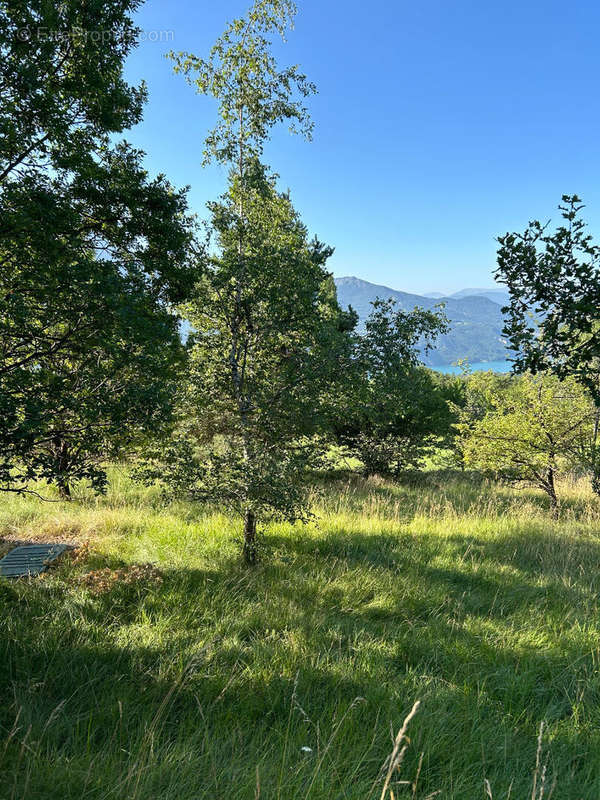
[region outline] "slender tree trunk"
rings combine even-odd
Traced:
[[[597,404],[595,412],[594,427],[592,441],[592,451],[591,455],[592,465],[592,481],[591,479],[592,490],[598,495],[600,495],[600,466],[598,456],[598,440],[600,428],[600,408]]]
[[[251,565],[256,564],[257,558],[256,527],[256,518],[254,512],[248,508],[245,515],[244,526],[244,538],[243,553],[246,564]]]
[[[245,396],[244,375],[240,371],[239,359],[240,355],[239,327],[242,316],[242,297],[246,274],[244,243],[241,224],[244,220],[244,179],[245,173],[244,130],[244,114],[243,103],[238,104],[239,135],[238,140],[238,158],[239,196],[238,210],[240,219],[240,233],[238,243],[239,269],[236,290],[235,321],[233,336],[233,343],[231,360],[233,384],[240,417],[242,433],[244,462],[247,466],[250,459],[249,450],[247,405]],[[248,508],[245,513],[244,526],[243,556],[246,565],[254,565],[257,560],[256,529],[256,518],[254,512]]]
[[[554,469],[550,468],[547,475],[547,485],[546,490],[549,496],[550,500],[551,512],[553,519],[558,519],[559,513],[559,505],[555,487]]]
[[[54,442],[54,447],[56,460],[57,476],[56,482],[59,492],[59,496],[62,500],[71,501],[71,489],[67,475],[67,471],[69,459],[69,448],[67,442],[58,436]]]

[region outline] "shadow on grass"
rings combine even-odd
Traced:
[[[225,558],[209,569],[165,569],[161,588],[120,584],[99,595],[75,585],[84,569],[120,568],[120,560],[97,555],[86,565],[66,565],[46,582],[0,583],[0,695],[0,721],[5,737],[17,722],[18,731],[8,743],[3,767],[18,776],[18,796],[48,798],[107,797],[255,798],[255,767],[260,764],[264,797],[274,797],[282,763],[288,783],[282,798],[304,798],[314,767],[299,759],[303,745],[317,752],[338,728],[316,797],[364,800],[389,749],[389,726],[397,730],[412,701],[420,696],[425,704],[406,763],[408,775],[414,775],[420,750],[426,751],[423,793],[445,787],[447,797],[473,797],[482,794],[482,748],[488,753],[487,775],[507,783],[516,775],[515,796],[524,796],[534,758],[537,729],[542,718],[553,725],[553,758],[564,785],[563,797],[598,797],[600,684],[597,674],[597,609],[591,605],[600,577],[600,542],[536,529],[494,537],[387,535],[354,532],[292,537],[270,533],[265,542],[272,556],[254,571]],[[357,775],[340,790],[359,754],[367,754]],[[28,775],[21,753],[28,752],[37,771]],[[132,769],[141,782],[139,792],[127,777]],[[363,698],[342,723],[342,715],[358,697]]]
[[[388,726],[397,729],[408,706],[419,695],[425,704],[407,761],[407,774],[414,774],[420,749],[434,766],[424,775],[423,790],[438,789],[444,769],[480,775],[464,795],[481,787],[481,747],[499,759],[495,742],[502,741],[504,750],[496,773],[528,776],[534,759],[536,730],[541,718],[552,724],[572,720],[574,713],[586,717],[591,732],[585,741],[558,727],[553,734],[553,755],[569,763],[573,774],[562,776],[578,797],[591,797],[587,770],[598,767],[598,742],[588,708],[598,708],[599,695],[593,654],[582,651],[576,640],[554,647],[511,640],[510,616],[541,608],[546,589],[512,580],[504,584],[487,576],[430,566],[427,556],[416,555],[414,578],[424,589],[415,595],[403,566],[404,586],[390,594],[388,607],[376,607],[377,589],[336,592],[335,579],[351,579],[347,567],[371,565],[365,555],[378,546],[377,537],[368,536],[341,559],[334,545],[332,584],[315,593],[315,577],[307,568],[307,542],[291,545],[299,557],[291,565],[267,564],[251,572],[230,561],[212,570],[170,570],[159,590],[119,586],[99,596],[74,596],[66,585],[7,584],[1,634],[0,689],[9,700],[0,711],[2,729],[10,731],[18,714],[21,732],[31,731],[32,756],[43,769],[59,764],[58,792],[45,797],[112,796],[89,783],[89,769],[98,781],[110,761],[111,779],[124,781],[150,739],[155,757],[141,780],[145,795],[158,797],[183,779],[188,797],[226,797],[225,786],[237,797],[254,797],[254,768],[268,751],[276,766],[286,759],[284,743],[292,709],[291,738],[294,753],[332,737],[335,726],[340,743],[330,748],[328,792],[339,786],[339,770],[351,770],[346,753],[371,748],[355,795],[349,782],[345,796],[363,799],[389,749]],[[507,624],[506,637],[477,632],[464,623],[477,613],[484,620]],[[297,781],[284,796],[303,798],[311,768],[295,765]],[[7,750],[5,766],[26,769],[18,760],[23,738],[15,737]],[[171,753],[187,746],[191,772],[174,761]],[[275,778],[264,766],[263,784],[273,795]],[[153,645],[143,644],[142,624],[157,636]],[[383,587],[388,594],[398,571],[377,563],[393,580]],[[115,797],[134,795],[128,783],[115,791]],[[362,698],[344,722],[341,717],[357,698]],[[574,594],[563,594],[560,602],[575,603]],[[72,765],[88,759],[88,771]]]

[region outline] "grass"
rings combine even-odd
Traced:
[[[564,486],[561,520],[552,522],[543,496],[434,472],[403,485],[350,477],[327,481],[315,504],[319,520],[304,529],[272,524],[264,533],[264,562],[251,571],[240,564],[237,521],[206,509],[183,504],[163,506],[156,492],[131,486],[124,471],[116,470],[108,497],[53,504],[15,497],[0,499],[0,538],[90,541],[78,559],[67,560],[41,580],[0,582],[0,797],[8,799],[181,800],[379,800],[385,798],[485,798],[522,800],[549,796],[555,782],[553,798],[596,800],[600,795],[600,505],[582,482]],[[160,568],[162,583],[142,571],[128,580],[128,566],[148,562]],[[421,706],[397,748],[393,741],[417,699]],[[119,568],[119,581],[105,579]],[[99,579],[81,579],[92,571]]]

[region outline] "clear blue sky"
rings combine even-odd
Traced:
[[[307,143],[281,129],[268,148],[267,161],[281,176],[281,188],[288,188],[310,231],[337,249],[329,265],[336,276],[353,275],[402,290],[420,292],[492,285],[496,234],[524,227],[530,218],[554,219],[561,194],[577,192],[585,201],[592,232],[600,234],[600,4],[595,0],[416,0],[300,0],[296,28],[280,51],[282,65],[298,62],[320,92],[309,101],[316,126],[314,142]],[[203,138],[215,119],[214,102],[196,95],[162,55],[171,48],[205,54],[228,20],[246,11],[248,0],[148,0],[136,19],[146,31],[173,31],[172,43],[151,41],[150,33],[126,65],[130,82],[146,78],[151,96],[143,123],[126,137],[148,153],[147,163],[152,172],[163,171],[176,185],[191,185],[191,207],[205,217],[205,203],[223,190],[226,174],[200,166]]]

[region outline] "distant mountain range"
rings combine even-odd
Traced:
[[[442,302],[445,306],[444,311],[450,322],[451,332],[438,338],[435,350],[424,356],[425,363],[432,367],[447,365],[465,357],[471,363],[498,361],[506,360],[508,354],[502,334],[504,322],[501,308],[508,303],[508,294],[500,289],[465,289],[448,296],[438,293],[430,293],[426,295],[417,295],[399,291],[352,277],[335,278],[339,303],[344,309],[351,305],[358,314],[362,325],[371,312],[371,303],[376,299],[394,299],[402,310],[408,311],[417,307],[431,309]]]
[[[458,299],[473,296],[484,296],[502,306],[509,305],[510,297],[508,292],[500,289],[467,288],[449,295],[437,292],[427,293],[423,295],[425,297],[439,299],[445,298]]]

